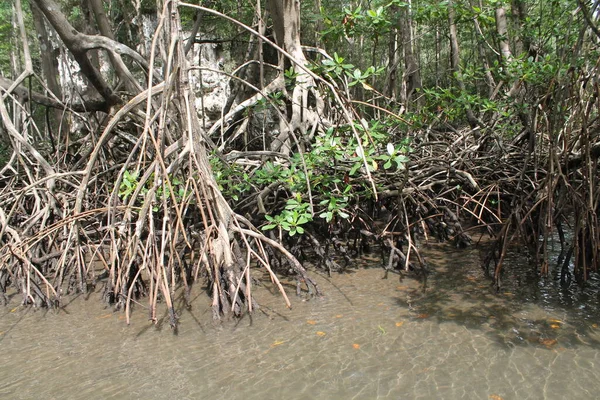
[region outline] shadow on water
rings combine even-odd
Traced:
[[[472,330],[478,330],[496,343],[504,347],[525,346],[537,346],[548,349],[581,346],[600,348],[600,341],[597,336],[600,320],[600,311],[596,303],[600,295],[600,279],[591,279],[584,288],[574,285],[568,288],[561,287],[555,267],[548,276],[540,276],[525,255],[513,252],[508,256],[500,290],[496,291],[490,278],[486,276],[480,266],[485,249],[477,248],[458,250],[446,245],[434,245],[426,251],[428,264],[432,267],[427,284],[418,289],[412,289],[396,299],[398,305],[409,309],[415,321],[435,321],[439,323],[453,323]]]
[[[288,310],[276,286],[256,268],[252,290],[260,307],[252,316],[214,323],[210,298],[201,284],[193,287],[188,301],[181,291],[175,294],[174,303],[180,324],[178,335],[172,335],[165,304],[160,305],[158,325],[148,321],[148,310],[142,300],[133,309],[131,325],[126,326],[124,314],[102,306],[99,291],[90,298],[66,303],[69,312],[45,313],[22,307],[0,313],[0,339],[4,352],[0,375],[7,378],[0,385],[0,398],[57,398],[66,391],[87,399],[122,398],[125,392],[136,398],[166,398],[177,392],[178,398],[243,399],[395,399],[473,398],[532,399],[593,398],[599,387],[597,361],[600,357],[600,314],[596,305],[598,284],[595,280],[587,287],[562,289],[554,277],[538,277],[524,255],[513,253],[508,260],[501,291],[495,291],[480,266],[483,250],[477,247],[460,250],[447,245],[430,245],[423,249],[430,271],[426,284],[414,273],[385,275],[381,260],[364,257],[338,275],[310,269],[325,295],[318,298],[309,296],[305,287],[301,297],[295,297],[295,277],[281,278],[293,307]]]

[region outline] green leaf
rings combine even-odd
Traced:
[[[355,163],[349,172],[349,175],[352,176],[353,176],[362,165],[361,163]]]
[[[410,158],[404,155],[398,155],[395,159],[396,163],[401,164],[406,163],[410,161]]]
[[[319,217],[324,219],[328,222],[332,222],[331,221],[333,218],[333,213],[332,211],[328,211],[320,214]]]

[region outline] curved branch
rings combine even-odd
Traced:
[[[580,9],[581,9],[582,13],[587,24],[590,28],[596,35],[599,39],[600,37],[600,30],[596,25],[592,19],[590,12],[587,7],[582,0],[577,0],[578,4]]]
[[[40,93],[26,89],[20,85],[15,85],[15,82],[9,79],[0,76],[0,89],[8,93],[11,92],[23,101],[29,101],[29,100],[47,107],[50,107],[62,110],[66,109],[77,112],[91,112],[96,111],[109,112],[110,107],[106,101],[102,100],[87,100],[82,103],[75,103],[68,105],[54,98],[46,96]]]
[[[33,0],[58,34],[79,65],[82,73],[89,81],[110,106],[121,103],[121,99],[117,96],[104,79],[99,71],[90,61],[87,55],[87,51],[95,49],[103,49],[112,54],[118,69],[126,68],[120,59],[120,54],[124,54],[129,56],[149,71],[149,66],[142,56],[125,45],[107,37],[87,35],[80,32],[73,27],[61,11],[59,5],[53,0]],[[130,81],[131,79],[131,74],[127,74]]]

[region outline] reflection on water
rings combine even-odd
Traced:
[[[357,269],[331,278],[316,276],[326,295],[320,299],[292,299],[294,308],[288,311],[272,287],[265,286],[255,291],[263,310],[239,321],[214,325],[207,297],[201,293],[194,300],[194,309],[188,310],[180,303],[180,329],[175,336],[166,323],[149,325],[146,312],[139,306],[129,327],[121,314],[103,308],[96,293],[87,301],[77,298],[57,314],[11,306],[0,310],[0,347],[4,356],[0,368],[0,399],[60,398],[103,399],[109,398],[248,399],[455,399],[534,399],[593,398],[600,387],[600,371],[595,364],[600,362],[600,319],[594,290],[572,287],[564,291],[552,277],[539,278],[532,273],[527,278],[515,268],[529,268],[520,255],[511,255],[500,293],[493,290],[481,271],[479,249],[455,250],[449,247],[434,247],[425,253],[432,270],[426,286],[407,276],[401,282],[395,274],[384,280],[381,268]]]

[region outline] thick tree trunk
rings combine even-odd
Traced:
[[[318,47],[320,46],[320,42],[321,34],[324,30],[324,27],[322,18],[318,17],[317,18],[315,26],[315,46]],[[321,0],[315,0],[315,15],[320,16],[321,16],[322,3]]]
[[[62,93],[61,86],[59,82],[58,53],[58,49],[54,47],[45,24],[45,18],[35,3],[30,2],[34,26],[37,33],[40,44],[40,48],[44,56],[40,57],[41,61],[42,72],[48,89],[56,98],[62,100]],[[50,134],[59,133],[59,129],[63,132],[68,132],[68,122],[62,118],[62,111],[54,108],[50,113],[50,127],[49,125]]]
[[[457,30],[455,22],[455,12],[452,0],[448,1],[448,18],[450,38],[450,57],[451,71],[456,74],[460,71],[460,59],[458,37]],[[464,88],[464,83],[460,79],[459,84]]]
[[[305,63],[306,61],[301,45],[300,34],[300,4],[299,0],[268,0],[269,8],[271,12],[276,42],[294,58],[298,63]],[[287,66],[291,65],[290,60],[286,60],[282,55],[280,61],[281,66]]]
[[[436,88],[439,87],[440,83],[440,75],[441,77],[440,68],[440,51],[441,47],[440,40],[440,28],[436,23],[435,28],[435,84]]]
[[[58,61],[56,56],[58,49],[55,49],[46,28],[44,16],[34,2],[31,2],[30,5],[33,18],[34,26],[38,35],[41,50],[44,55],[41,59],[42,71],[45,78],[48,89],[58,98],[61,99],[61,87],[58,78],[59,78]]]
[[[284,121],[280,126],[281,133],[272,145],[272,150],[288,154],[291,148],[291,134],[297,133],[301,138],[305,137],[309,126],[316,122],[316,118],[308,109],[308,94],[314,86],[314,81],[308,73],[299,67],[308,64],[302,49],[300,37],[300,0],[269,0],[268,4],[272,19],[276,43],[292,56],[293,60],[288,59],[281,53],[279,57],[279,65],[283,70],[293,66],[296,74],[295,84],[290,97],[291,105],[291,114],[289,121]]]
[[[510,49],[508,33],[506,15],[505,8],[501,6],[495,9],[496,21],[496,27],[499,41],[499,45],[502,57],[502,61],[505,63],[509,63],[512,59],[512,53]]]
[[[111,107],[121,102],[121,100],[109,85],[96,67],[90,60],[88,56],[88,51],[103,48],[109,52],[124,71],[128,70],[121,58],[121,53],[131,57],[147,69],[147,62],[136,52],[126,46],[107,37],[83,34],[75,29],[61,11],[59,5],[53,0],[33,0],[46,17],[48,21],[56,31],[79,65],[82,73],[102,97],[106,104],[106,112]]]
[[[532,45],[532,41],[531,36],[526,27],[526,21],[528,17],[528,10],[524,0],[512,0],[511,7],[512,14],[515,20],[514,22],[517,27],[515,38],[515,51],[518,56],[525,51],[530,56],[536,58],[536,52]]]

